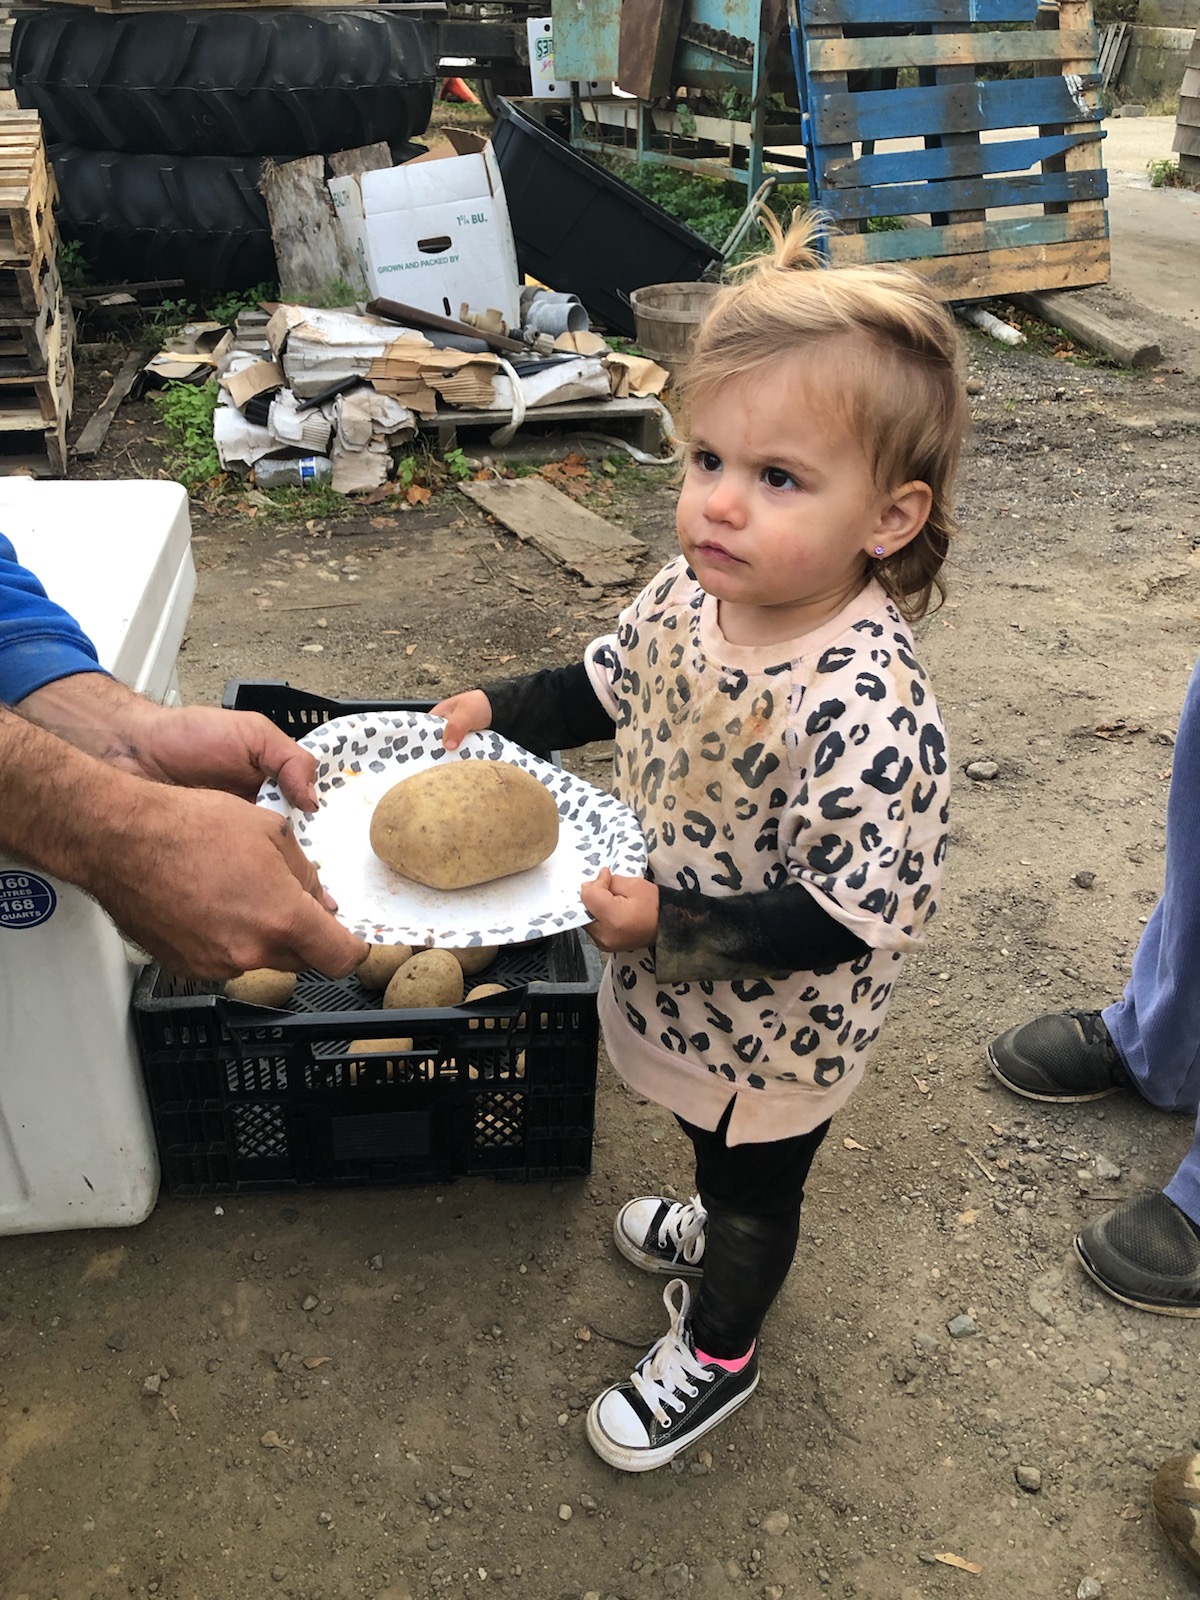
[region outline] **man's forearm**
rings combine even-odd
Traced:
[[[0,852],[94,892],[104,873],[104,861],[118,851],[149,787],[6,708],[0,708]]]
[[[129,772],[141,771],[139,755],[154,718],[162,709],[111,677],[99,672],[81,672],[53,681],[24,698],[15,709],[30,720],[82,751]]]

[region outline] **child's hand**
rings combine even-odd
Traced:
[[[466,735],[476,731],[485,731],[491,726],[492,710],[488,696],[481,690],[475,689],[458,694],[440,702],[432,708],[432,715],[446,718],[446,726],[443,732],[443,744],[448,751],[456,750]]]
[[[615,876],[605,867],[597,879],[582,886],[581,898],[593,921],[586,931],[599,948],[608,952],[636,950],[652,943],[657,935],[659,908],[659,892],[656,885],[643,878]]]

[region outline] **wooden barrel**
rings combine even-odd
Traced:
[[[630,295],[630,303],[634,311],[637,344],[644,353],[665,367],[677,378],[686,366],[698,326],[708,309],[719,285],[706,282],[676,282],[648,285],[635,290]]]

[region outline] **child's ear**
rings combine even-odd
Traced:
[[[921,481],[914,480],[906,483],[892,491],[881,511],[868,544],[869,553],[877,559],[886,559],[910,543],[922,530],[932,510],[933,494],[930,486]]]

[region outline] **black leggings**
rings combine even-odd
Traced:
[[[726,1146],[726,1135],[733,1106],[732,1099],[715,1131],[709,1132],[677,1118],[694,1145],[696,1161],[696,1186],[707,1213],[703,1277],[693,1300],[692,1327],[696,1345],[709,1355],[729,1360],[746,1354],[789,1271],[798,1243],[800,1210],[809,1169],[830,1125],[829,1120],[809,1133],[784,1140]]]

